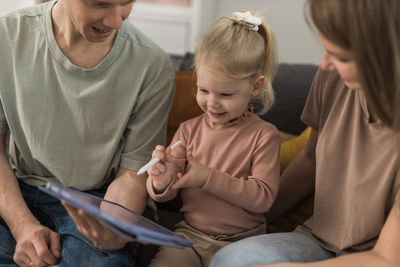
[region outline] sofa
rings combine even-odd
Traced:
[[[302,64],[279,64],[273,83],[276,99],[275,103],[269,112],[259,117],[265,120],[272,123],[277,127],[281,134],[281,172],[290,161],[304,146],[307,141],[309,130],[300,120],[300,116],[306,100],[311,83],[318,67],[316,65]],[[176,70],[176,90],[173,104],[170,111],[169,116],[167,134],[167,141],[169,143],[178,127],[181,122],[194,117],[202,113],[195,100],[196,78],[191,67],[192,55],[187,55],[179,62],[173,60]],[[304,221],[312,214],[313,200],[313,196],[311,196],[287,214],[268,225],[267,232],[272,232],[291,231],[296,226]],[[178,198],[166,203],[157,203],[157,222],[169,229],[173,230],[175,224],[182,219],[182,215],[179,211],[181,204],[180,198]],[[147,266],[157,251],[158,247],[151,245],[145,245],[140,248],[138,263],[141,267]]]

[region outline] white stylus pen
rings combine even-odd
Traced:
[[[141,168],[139,170],[137,174],[139,175],[145,173],[149,168],[153,166],[160,161],[160,159],[156,157],[150,161],[145,165]],[[171,151],[172,151],[178,146],[182,143],[180,140],[178,141],[170,147]]]

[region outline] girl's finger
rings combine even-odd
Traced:
[[[157,157],[158,158],[162,161],[164,161],[165,157],[164,151],[159,151],[157,150],[153,152],[153,158]]]
[[[147,170],[148,174],[152,176],[158,176],[160,173],[159,169],[154,166],[151,167],[151,168]]]
[[[169,160],[173,159],[173,157],[171,153],[171,148],[169,147],[165,150],[165,154],[168,161]]]
[[[181,188],[184,188],[185,186],[185,180],[187,180],[181,177],[183,177],[182,173],[178,173],[178,179],[171,187],[172,190],[177,190]]]
[[[165,149],[165,154],[168,160],[171,161],[175,159],[176,159],[172,154],[171,147],[167,147],[166,151]]]
[[[158,163],[153,167],[157,168],[160,173],[164,173],[166,168],[165,167],[162,163]]]
[[[191,161],[193,159],[193,155],[191,151],[188,151],[187,153],[187,157],[188,161]]]
[[[163,151],[164,151],[165,147],[164,149],[164,146],[160,145],[157,145],[156,148],[156,150]]]
[[[159,156],[164,154],[164,152],[165,148],[163,146],[159,145],[157,145],[155,149],[152,153],[152,157],[154,158],[155,157],[159,157]]]

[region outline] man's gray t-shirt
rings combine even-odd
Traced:
[[[126,20],[117,34],[114,45],[108,55],[93,69],[83,69],[72,64],[64,55],[58,45],[53,34],[51,15],[51,10],[55,1],[21,10],[11,12],[0,17],[0,50],[2,71],[0,73],[0,133],[10,132],[10,157],[17,177],[30,185],[41,185],[48,181],[53,181],[82,190],[99,188],[114,176],[119,166],[136,171],[149,160],[155,145],[165,143],[167,116],[173,97],[175,75],[168,56],[156,45]]]

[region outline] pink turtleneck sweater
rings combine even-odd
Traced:
[[[172,155],[178,159],[176,163],[179,170],[185,173],[187,151],[191,151],[194,158],[210,168],[209,175],[206,182],[202,188],[189,188],[178,191],[172,190],[169,185],[161,194],[155,194],[150,176],[147,182],[147,189],[151,197],[158,202],[164,202],[172,199],[181,194],[183,205],[181,209],[187,222],[195,228],[207,234],[214,235],[229,235],[239,233],[256,227],[265,222],[264,213],[269,210],[277,194],[279,183],[279,158],[280,138],[279,133],[275,126],[261,119],[253,113],[248,113],[232,123],[216,127],[205,113],[181,124],[172,141],[173,144],[180,139],[183,144],[173,151]]]

